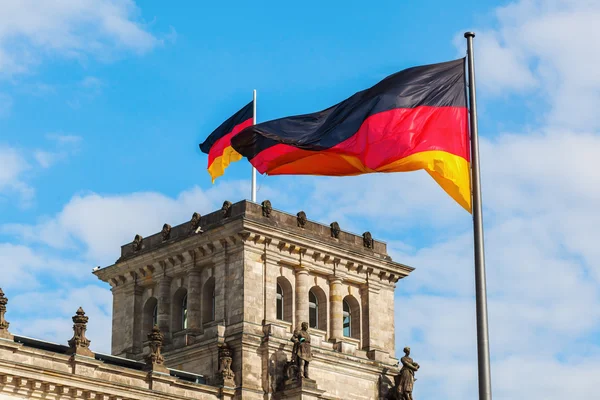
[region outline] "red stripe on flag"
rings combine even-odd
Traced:
[[[346,156],[359,161],[364,169],[363,173],[375,171],[379,168],[416,153],[428,151],[443,151],[464,158],[468,163],[470,159],[467,118],[468,112],[466,107],[441,107],[421,106],[414,108],[399,108],[375,114],[366,119],[357,132],[351,137],[331,148],[319,151],[304,150],[290,145],[278,144],[262,151],[251,160],[252,165],[261,173],[275,174],[282,173],[290,174],[345,175],[355,175],[361,172],[340,157]],[[312,160],[311,165],[300,162],[303,158],[316,156],[320,154],[324,156]],[[281,166],[298,162],[298,165],[290,165],[281,172],[277,171]]]
[[[235,126],[234,127],[231,132],[228,133],[216,141],[214,145],[210,149],[208,156],[208,168],[212,164],[215,159],[223,154],[224,149],[231,146],[231,138],[244,129],[248,127],[253,125],[253,118],[250,118]]]

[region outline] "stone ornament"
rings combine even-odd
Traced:
[[[374,244],[374,242],[371,233],[367,231],[363,233],[363,245],[365,248],[372,249]]]
[[[268,200],[266,200],[261,203],[262,207],[262,215],[265,217],[270,218],[272,211],[272,206],[270,201]]]
[[[336,238],[336,239],[339,238],[339,235],[341,231],[338,222],[335,222],[335,221],[330,224],[331,232],[331,237]]]
[[[306,225],[307,219],[306,213],[303,211],[301,211],[297,213],[297,226],[303,229],[304,229]]]
[[[0,287],[0,338],[12,338],[12,336],[8,330],[10,323],[5,319],[5,315],[7,308],[8,299],[6,298],[4,293]]]
[[[201,222],[201,216],[198,212],[194,212],[190,221],[190,225],[189,232],[190,234],[202,232],[200,224]]]
[[[220,382],[223,386],[230,387],[235,387],[235,375],[231,368],[232,360],[232,352],[227,343],[223,343],[219,348],[219,366]]]
[[[153,371],[168,373],[168,369],[164,365],[164,358],[161,353],[164,337],[158,326],[155,325],[150,333],[147,335],[149,343],[150,352],[145,358],[146,366],[146,370]]]
[[[410,348],[405,346],[404,350],[405,356],[401,358],[402,367],[396,381],[396,389],[395,387],[396,400],[413,400],[412,393],[415,380],[414,374],[420,367],[410,356]]]
[[[170,238],[172,227],[168,224],[165,223],[163,226],[161,233],[162,237],[162,240],[165,241],[169,240]]]
[[[68,354],[73,354],[91,357],[94,357],[94,353],[89,349],[90,341],[86,336],[87,325],[89,318],[85,314],[84,310],[80,307],[72,318],[74,324],[73,327],[74,335],[68,342],[69,347]]]
[[[225,201],[223,204],[221,211],[222,211],[223,218],[227,218],[231,216],[232,203],[229,201]]]
[[[143,238],[141,235],[137,234],[136,235],[133,242],[133,250],[136,252],[142,249]]]

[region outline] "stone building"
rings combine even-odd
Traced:
[[[2,351],[8,346],[12,352],[30,352],[31,364],[36,357],[47,359],[40,351],[52,351],[57,363],[93,363],[82,368],[87,371],[105,369],[103,379],[149,374],[144,389],[132,378],[132,391],[164,389],[159,398],[236,399],[387,399],[398,371],[394,335],[394,290],[397,282],[411,272],[413,268],[391,261],[384,243],[373,239],[368,231],[359,236],[342,231],[337,223],[323,225],[307,220],[304,212],[293,215],[273,210],[269,201],[259,204],[243,201],[233,204],[225,202],[221,210],[204,216],[194,213],[190,221],[175,227],[165,224],[161,232],[146,238],[137,235],[132,243],[122,246],[120,258],[113,265],[94,271],[97,277],[111,286],[113,298],[112,356],[97,356],[84,346],[89,354],[40,348],[44,346],[7,339],[0,340],[0,377],[4,375]],[[309,379],[297,378],[291,362],[294,344],[290,338],[307,321],[312,357],[309,367]],[[93,380],[101,376],[92,374],[81,379]],[[133,369],[124,374],[110,369]],[[160,385],[152,385],[153,379],[162,379]]]

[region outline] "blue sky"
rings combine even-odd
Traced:
[[[235,2],[200,6],[198,1],[175,6],[155,1],[69,1],[54,3],[32,1],[1,3],[0,28],[0,263],[3,269],[0,285],[10,299],[8,317],[12,331],[63,343],[70,337],[70,316],[82,304],[90,316],[91,346],[100,351],[109,349],[111,298],[108,288],[91,275],[92,266],[113,264],[120,247],[136,235],[157,233],[165,222],[175,225],[189,219],[194,210],[205,214],[223,203],[248,198],[250,166],[244,161],[233,164],[213,186],[198,145],[216,126],[251,99],[253,88],[258,90],[258,121],[323,109],[403,68],[462,57],[465,51],[464,30],[475,30],[489,297],[493,384],[496,399],[530,398],[534,399],[591,398],[600,368],[600,253],[594,239],[599,236],[600,179],[593,169],[600,146],[600,98],[598,5],[588,0],[550,0],[419,2],[306,1],[294,6],[279,2]],[[398,286],[396,304],[397,348],[410,344],[416,360],[423,366],[414,393],[420,399],[476,398],[475,312],[470,219],[424,172],[349,178],[259,176],[258,200],[270,199],[275,208],[294,213],[303,208],[310,218],[324,223],[339,220],[342,229],[356,232],[371,231],[374,237],[387,241],[393,258],[418,269]]]

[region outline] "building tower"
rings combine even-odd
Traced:
[[[373,239],[368,231],[359,236],[342,231],[336,222],[328,226],[309,221],[303,211],[293,215],[273,210],[269,201],[259,204],[244,201],[233,204],[225,202],[221,210],[204,216],[194,213],[190,221],[175,227],[165,224],[161,232],[146,238],[137,235],[132,243],[121,246],[121,256],[115,264],[93,272],[103,281],[111,284],[113,297],[112,355],[141,361],[149,351],[148,335],[156,324],[164,337],[162,352],[167,367],[201,375],[206,379],[207,384],[235,388],[235,399],[377,399],[386,397],[397,373],[394,337],[394,291],[397,281],[407,276],[413,269],[392,261],[386,252],[386,244]],[[302,322],[308,322],[313,357],[310,367],[310,379],[316,383],[294,388],[290,383],[290,362],[294,344],[291,339],[295,329],[300,329]]]

